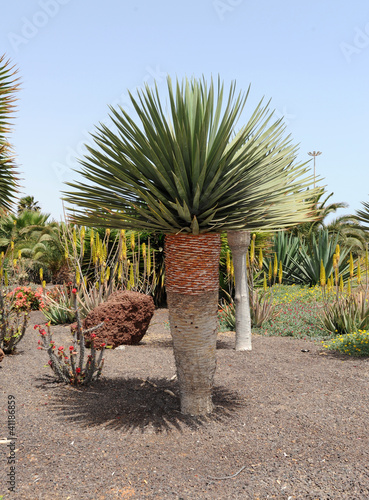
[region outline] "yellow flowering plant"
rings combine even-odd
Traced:
[[[329,341],[323,341],[322,344],[325,349],[329,351],[335,351],[352,356],[369,356],[369,331],[365,330],[358,330],[351,333],[337,336],[337,337]]]

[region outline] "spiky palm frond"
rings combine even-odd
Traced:
[[[20,199],[18,203],[17,210],[18,214],[25,210],[32,211],[41,211],[41,208],[38,201],[35,200],[34,196],[27,196],[20,198]]]
[[[267,104],[259,103],[246,124],[235,134],[235,127],[245,105],[249,92],[236,94],[234,82],[225,101],[223,84],[219,80],[216,90],[212,80],[209,87],[204,79],[172,83],[169,77],[167,83],[169,98],[169,118],[163,111],[157,87],[152,90],[147,86],[135,97],[129,95],[141,124],[136,124],[122,108],[110,110],[115,132],[102,123],[93,136],[97,148],[88,147],[89,153],[81,162],[85,183],[67,183],[76,191],[65,193],[68,203],[78,206],[71,219],[81,224],[107,227],[148,229],[170,233],[182,231],[195,234],[231,230],[273,229],[292,225],[311,218],[310,202],[305,201],[306,189],[314,181],[305,164],[295,164],[297,149],[285,135],[285,128],[281,120],[274,121]]]
[[[326,227],[329,233],[333,235],[337,234],[339,238],[337,243],[342,247],[349,248],[355,256],[362,254],[367,247],[369,235],[365,230],[364,227],[359,224],[357,215],[343,215],[331,221]]]
[[[311,220],[298,225],[294,227],[290,230],[290,233],[302,239],[309,239],[313,234],[318,235],[319,231],[326,228],[325,219],[330,215],[334,213],[341,208],[347,208],[347,204],[343,202],[339,202],[327,204],[327,202],[334,194],[333,192],[328,195],[322,200],[320,199],[327,194],[323,187],[317,187],[318,193],[316,194],[307,191],[307,196],[306,201],[312,203],[312,216]]]
[[[14,200],[14,196],[18,190],[18,176],[14,163],[14,155],[11,146],[6,137],[10,130],[11,122],[11,116],[14,110],[14,103],[15,99],[14,94],[19,88],[19,81],[15,76],[17,72],[10,64],[10,60],[6,60],[4,55],[0,57],[0,208],[10,209]]]
[[[34,211],[25,210],[18,215],[11,213],[4,216],[0,219],[0,249],[5,250],[12,240],[16,246],[23,241],[32,239],[34,235],[45,229],[47,225],[51,225],[48,219],[50,215]]]
[[[364,228],[365,230],[369,230],[369,203],[365,202],[362,202],[363,208],[363,210],[360,210],[356,211],[357,216],[359,221],[363,223],[364,224]]]

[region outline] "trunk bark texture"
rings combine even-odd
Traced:
[[[181,234],[175,235],[165,235],[165,265],[167,298],[169,311],[169,317],[181,399],[181,413],[195,415],[203,415],[209,413],[213,410],[212,397],[213,380],[216,367],[216,341],[218,326],[217,312],[218,308],[220,240],[219,234],[185,235]]]
[[[252,349],[251,332],[251,321],[248,282],[247,278],[246,255],[250,242],[250,232],[244,231],[229,231],[227,234],[229,246],[232,252],[235,281],[235,308],[236,338],[235,349],[238,351]]]

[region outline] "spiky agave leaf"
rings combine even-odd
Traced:
[[[295,165],[297,149],[285,135],[285,128],[281,120],[273,121],[273,112],[261,100],[247,123],[235,134],[235,127],[245,105],[249,92],[236,94],[235,83],[231,84],[228,95],[224,103],[224,85],[218,80],[217,90],[211,80],[209,87],[204,79],[172,83],[169,77],[167,83],[169,98],[169,119],[163,112],[157,87],[138,91],[138,98],[130,97],[140,122],[136,124],[122,108],[110,110],[115,132],[102,123],[93,136],[96,147],[88,147],[89,152],[81,162],[81,171],[87,183],[67,183],[76,190],[66,193],[66,201],[80,208],[74,210],[72,220],[82,224],[105,227],[150,229],[169,233],[182,231],[194,234],[232,230],[274,229],[293,225],[309,219],[309,204],[306,200],[306,188],[313,183],[313,176],[307,174],[308,170],[305,164]]]
[[[6,137],[10,130],[11,122],[11,116],[14,110],[14,93],[19,89],[19,80],[15,77],[17,70],[10,66],[10,61],[5,59],[4,55],[0,57],[0,208],[10,209],[13,203],[15,195],[18,189],[18,179],[16,170],[14,164],[14,155],[11,146]]]

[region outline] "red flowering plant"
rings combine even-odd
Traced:
[[[94,340],[95,334],[90,335],[91,339],[91,350],[85,361],[85,349],[84,335],[93,331],[99,328],[104,324],[103,322],[96,326],[87,330],[83,331],[77,304],[76,294],[73,292],[75,312],[77,320],[77,327],[74,332],[72,341],[70,346],[66,348],[63,346],[56,347],[55,343],[52,339],[52,335],[49,321],[46,325],[47,329],[40,325],[35,325],[33,329],[38,329],[40,334],[39,349],[46,350],[49,356],[49,365],[59,380],[67,384],[76,385],[88,385],[95,380],[97,380],[101,374],[104,362],[103,354],[105,349],[103,345],[98,357],[94,344]]]
[[[12,307],[20,311],[38,310],[43,307],[42,288],[35,290],[28,286],[19,286],[7,294],[8,298],[12,300]]]

